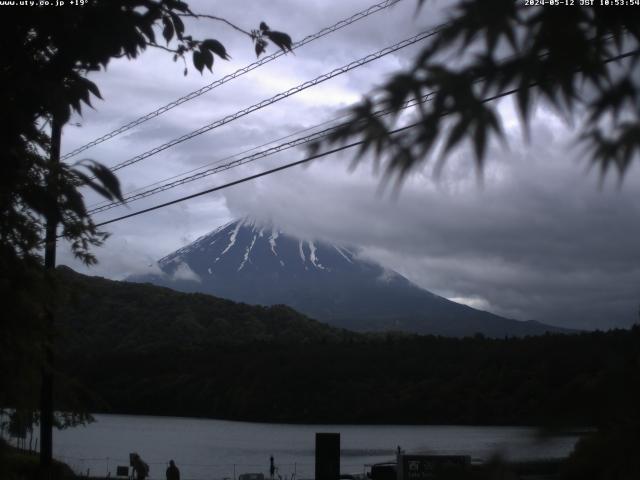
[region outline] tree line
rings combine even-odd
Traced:
[[[221,345],[207,351],[166,348],[152,351],[74,355],[66,358],[65,371],[88,387],[83,394],[83,403],[93,412],[190,416],[267,422],[456,424],[575,426],[598,426],[637,414],[640,397],[640,327],[629,330],[519,338],[489,339],[478,336],[459,339],[430,336],[411,336],[395,334],[326,339],[310,343],[285,344],[259,341]]]

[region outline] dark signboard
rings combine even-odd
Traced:
[[[437,475],[446,470],[459,470],[468,468],[471,460],[471,456],[457,455],[402,455],[401,460],[401,467],[399,480],[431,480],[437,478]]]
[[[129,475],[129,467],[127,466],[117,466],[116,472],[116,476],[121,477],[128,477]]]
[[[338,480],[340,475],[340,433],[316,433],[315,466],[315,480]]]
[[[372,465],[369,477],[373,480],[397,480],[397,467],[395,463],[385,463],[379,464]]]
[[[262,473],[245,473],[238,476],[239,480],[264,480],[264,474]]]

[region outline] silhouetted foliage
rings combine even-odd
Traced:
[[[629,480],[640,478],[640,420],[636,414],[635,418],[629,417],[623,423],[619,422],[605,425],[596,432],[581,439],[576,446],[568,460],[563,466],[561,472],[561,478],[568,480],[602,480],[606,479]]]
[[[48,133],[53,122],[64,126],[73,112],[82,113],[82,106],[91,106],[92,99],[102,98],[97,85],[86,78],[88,74],[105,68],[112,59],[122,57],[134,59],[149,47],[171,52],[174,61],[182,59],[187,73],[185,56],[191,55],[194,66],[201,73],[205,67],[211,70],[215,56],[226,60],[229,56],[223,44],[214,38],[196,39],[185,32],[184,17],[203,17],[232,24],[225,19],[194,13],[185,2],[178,0],[89,0],[83,6],[58,8],[47,6],[4,6],[0,18],[0,44],[3,56],[2,73],[0,80],[0,153],[2,160],[0,179],[0,295],[4,300],[0,339],[0,380],[5,388],[0,391],[0,406],[16,401],[15,391],[25,398],[33,396],[34,367],[41,364],[41,345],[49,327],[42,322],[44,310],[54,304],[53,280],[44,274],[40,255],[43,247],[46,219],[55,220],[59,226],[59,235],[68,241],[74,254],[87,264],[96,263],[90,248],[103,244],[108,234],[98,229],[88,214],[80,187],[87,186],[107,199],[122,201],[119,182],[108,168],[92,160],[54,164],[48,160],[52,144]],[[157,44],[155,32],[161,32],[165,45]],[[272,41],[282,49],[282,43],[277,38]]]
[[[0,438],[0,477],[4,480],[38,480],[42,478],[39,465],[38,456],[34,453],[30,453],[18,450],[8,445]],[[58,461],[53,461],[53,467],[50,472],[49,480],[78,480],[80,477],[73,472],[69,466]]]
[[[492,99],[513,94],[524,130],[528,132],[535,100],[540,99],[577,125],[578,139],[603,174],[614,165],[622,176],[631,162],[640,152],[640,73],[638,69],[640,54],[640,11],[637,7],[611,6],[585,7],[576,2],[574,6],[529,6],[524,1],[502,0],[459,0],[451,9],[446,23],[417,56],[410,68],[397,74],[350,110],[352,119],[327,140],[312,147],[313,152],[327,144],[364,140],[360,153],[372,152],[378,161],[387,155],[385,182],[394,176],[399,184],[407,173],[435,156],[437,173],[450,152],[466,138],[472,143],[477,167],[481,170],[491,138],[505,140],[500,113]],[[399,112],[403,102],[412,99],[420,100],[430,92],[431,98],[416,108],[415,117],[407,121]],[[386,120],[372,113],[382,107],[396,113]],[[416,127],[392,133],[394,129],[416,122]],[[420,0],[421,9],[429,9],[429,2]]]
[[[260,56],[265,50],[268,44],[265,38],[269,39],[281,49],[285,53],[292,52],[292,42],[291,38],[288,34],[270,29],[265,22],[260,22],[259,29],[251,31],[251,36],[255,44],[255,51],[257,56]]]

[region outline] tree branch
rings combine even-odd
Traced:
[[[154,42],[147,42],[148,46],[156,48],[167,51],[168,52],[176,54],[180,54],[180,53],[177,49],[173,49],[156,43]]]
[[[236,30],[252,38],[254,37],[250,33],[239,27],[227,20],[223,18],[211,15],[206,14],[186,13],[180,13],[179,16],[184,17],[189,17],[198,19],[199,18],[205,18],[213,20],[222,22],[226,24]]]

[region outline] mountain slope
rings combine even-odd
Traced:
[[[416,333],[461,336],[479,333],[492,337],[534,335],[561,329],[536,322],[518,322],[453,302],[420,288],[399,274],[360,258],[353,249],[324,242],[306,240],[282,233],[278,228],[243,219],[225,225],[161,259],[158,264],[163,274],[134,275],[127,280],[135,282],[147,282],[187,292],[202,292],[237,301],[263,305],[285,304],[307,315],[335,326],[360,331],[398,330]]]
[[[278,345],[303,344],[311,342],[329,342],[354,336],[350,333],[338,330],[304,316],[284,305],[268,307],[246,305],[202,294],[187,294],[156,286],[113,281],[102,278],[82,275],[66,267],[58,267],[57,274],[61,290],[57,326],[60,331],[58,343],[65,353],[103,354],[107,352],[119,354],[170,351],[206,352],[213,347],[265,342]]]

